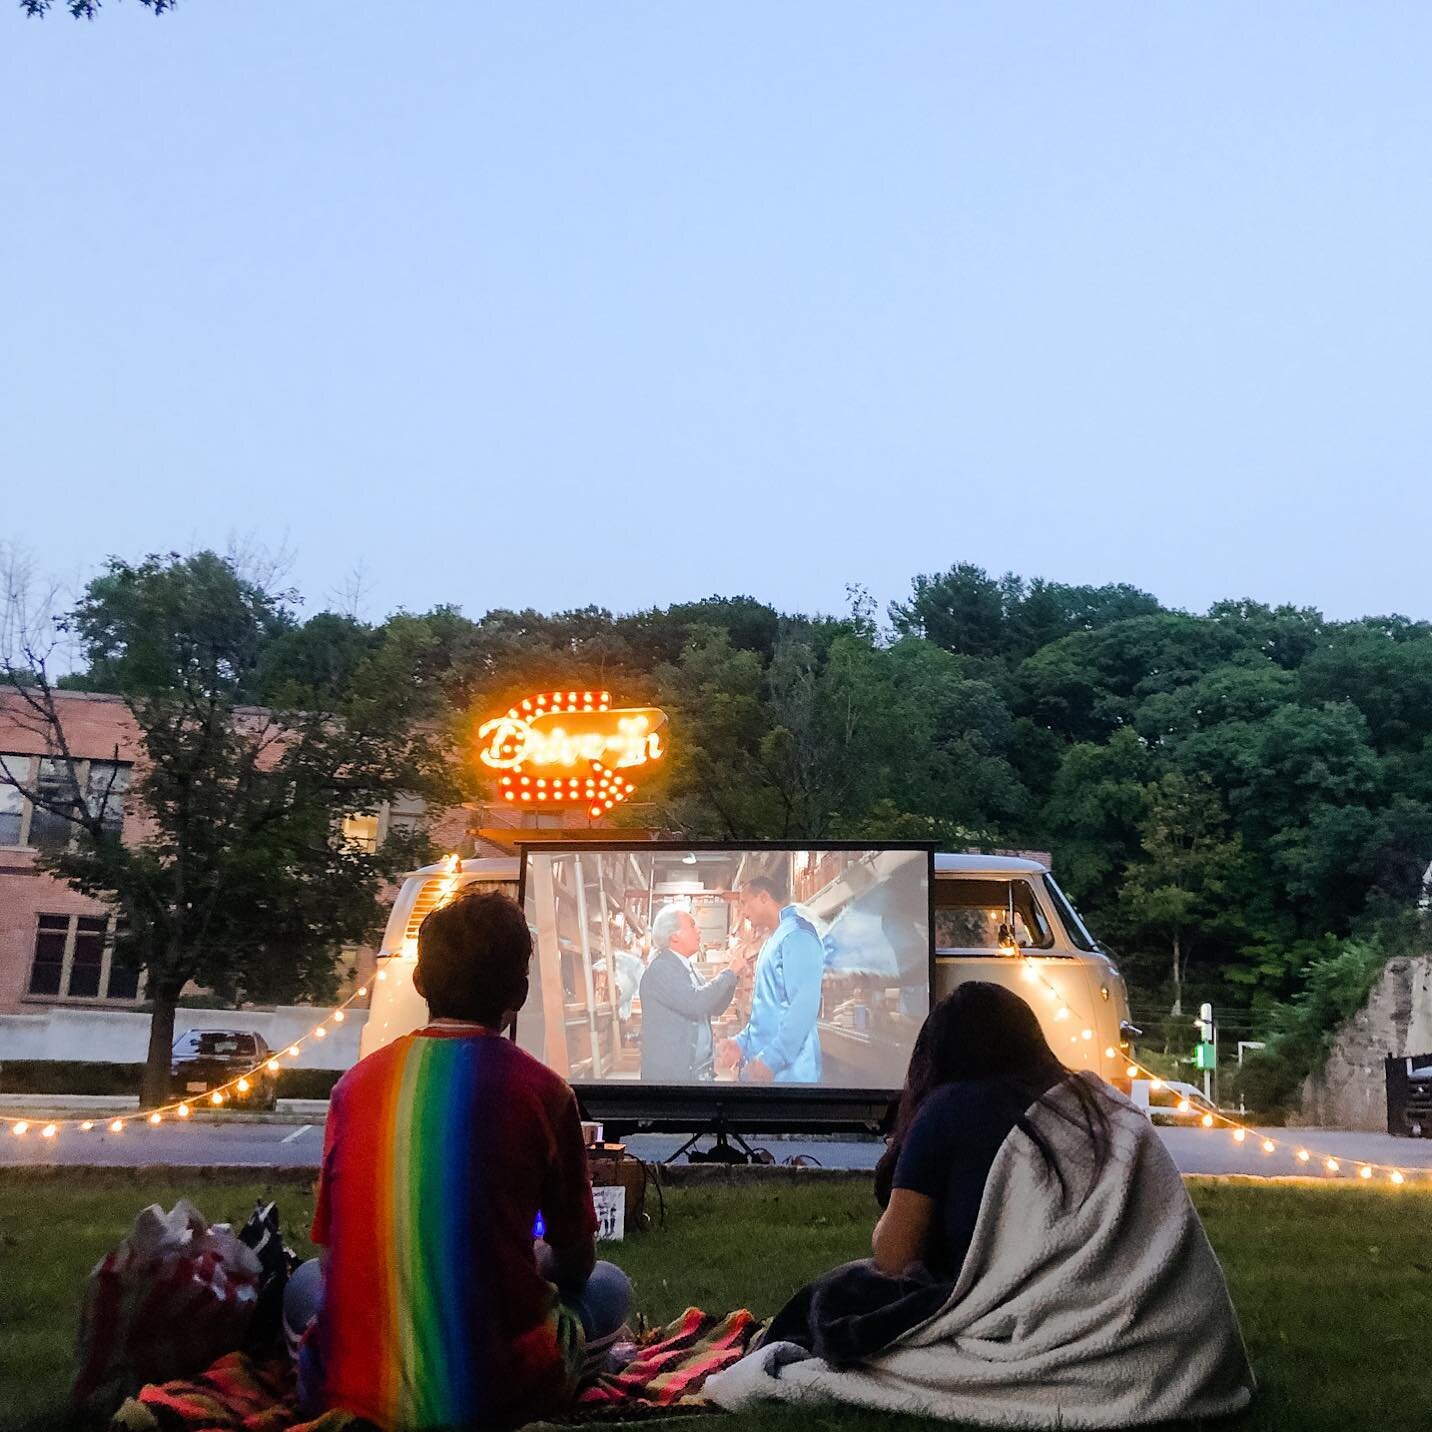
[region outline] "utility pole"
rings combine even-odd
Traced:
[[[1214,1103],[1213,1082],[1217,1064],[1217,1030],[1211,1003],[1203,1003],[1200,1007],[1199,1016],[1195,1023],[1199,1033],[1195,1064],[1204,1074],[1204,1096]]]

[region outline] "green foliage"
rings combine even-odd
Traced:
[[[1292,999],[1277,1006],[1271,1017],[1266,1049],[1252,1052],[1238,1073],[1237,1088],[1255,1110],[1280,1113],[1295,1103],[1300,1084],[1326,1059],[1338,1030],[1361,1008],[1394,951],[1387,936],[1328,942],[1327,952],[1309,960],[1302,971],[1302,987]]]

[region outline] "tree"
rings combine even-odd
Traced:
[[[44,869],[114,908],[120,920],[116,957],[144,972],[152,1016],[141,1098],[154,1103],[165,1096],[177,1001],[191,980],[235,1001],[327,992],[338,947],[367,938],[381,923],[380,882],[394,871],[396,853],[358,849],[336,837],[344,813],[370,811],[403,792],[450,796],[445,747],[433,702],[410,676],[422,656],[422,635],[409,627],[346,644],[339,669],[289,661],[265,673],[266,659],[296,626],[285,598],[244,577],[232,561],[203,551],[193,556],[152,556],[135,565],[113,558],[65,620],[91,665],[126,705],[138,748],[127,802],[140,837],[124,843],[106,811],[116,788],[83,790],[45,650],[32,640],[4,667],[14,719],[43,741],[63,777],[60,789],[23,783],[28,799],[74,826],[74,842],[41,857]],[[0,781],[21,786],[16,773],[0,765]],[[269,706],[251,704],[265,680]]]
[[[1134,935],[1155,935],[1167,941],[1173,997],[1171,1015],[1180,1016],[1188,961],[1200,935],[1227,922],[1229,911],[1225,898],[1244,858],[1239,837],[1226,835],[1227,818],[1215,789],[1205,780],[1193,779],[1172,771],[1144,788],[1145,814],[1140,826],[1140,857],[1130,867],[1120,891],[1119,909],[1124,927]]]
[[[74,18],[94,20],[103,0],[63,0],[64,6]],[[30,17],[43,17],[53,6],[54,0],[20,0],[20,8]],[[138,0],[157,15],[173,9],[178,0]]]

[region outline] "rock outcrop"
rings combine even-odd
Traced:
[[[1390,1054],[1399,1057],[1432,1053],[1432,958],[1432,954],[1391,959],[1362,1009],[1343,1026],[1322,1069],[1310,1076],[1303,1085],[1300,1124],[1386,1131],[1386,1112],[1384,1057]]]

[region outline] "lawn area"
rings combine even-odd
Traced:
[[[1365,1428],[1391,1432],[1432,1426],[1427,1336],[1432,1324],[1432,1192],[1191,1180],[1192,1192],[1228,1274],[1262,1389],[1251,1410],[1224,1425],[1239,1432]],[[258,1198],[277,1198],[293,1245],[307,1250],[302,1233],[312,1212],[312,1188],[286,1177],[267,1182],[152,1176],[139,1170],[100,1175],[0,1179],[0,1428],[60,1428],[80,1292],[88,1270],[143,1204],[189,1197],[211,1218],[241,1222]],[[824,1268],[867,1251],[872,1212],[867,1180],[669,1189],[666,1226],[608,1249],[634,1279],[638,1309],[652,1322],[666,1321],[693,1302],[714,1311],[745,1305],[762,1314],[773,1312],[793,1288]],[[902,1420],[871,1414],[780,1409],[730,1425],[795,1432],[871,1432]]]

